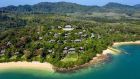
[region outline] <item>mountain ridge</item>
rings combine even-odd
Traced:
[[[131,11],[131,12],[135,12],[140,11],[140,4],[138,4],[133,6],[117,3],[111,2],[103,6],[95,6],[97,5],[91,6],[83,5],[75,3],[65,2],[40,2],[40,3],[32,5],[23,5],[15,6],[11,5],[6,7],[2,7],[1,6],[0,11],[4,10],[2,11],[9,11],[24,12],[39,12],[54,13],[69,13],[82,12],[87,13],[98,12],[109,11],[114,12],[118,12],[122,13],[125,12],[127,13]]]

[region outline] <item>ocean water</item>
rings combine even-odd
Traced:
[[[0,70],[0,79],[140,79],[140,45],[124,45],[117,48],[121,50],[122,50],[128,53],[129,54],[125,54],[123,53],[119,55],[115,56],[113,56],[113,58],[110,62],[101,64],[93,67],[91,67],[84,69],[78,71],[74,73],[58,73],[46,71],[35,70],[31,69],[16,69]]]

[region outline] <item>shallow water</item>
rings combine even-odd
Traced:
[[[0,79],[140,79],[140,45],[124,45],[117,48],[124,51],[128,53],[129,54],[123,54],[123,53],[119,55],[113,57],[112,61],[111,62],[102,64],[95,67],[91,67],[77,71],[76,73],[55,73],[46,71],[42,71],[30,69],[16,69],[4,70],[0,70]]]

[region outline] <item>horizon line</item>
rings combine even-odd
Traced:
[[[44,2],[48,3],[46,2],[51,3],[62,3],[60,2],[71,3],[85,6],[97,6],[101,7],[106,5],[110,3],[114,3],[123,5],[132,6],[138,5],[140,4],[128,5],[130,4],[125,4],[118,2],[109,2],[103,5],[92,5],[82,4],[74,2],[62,1],[51,2],[47,1],[43,1],[41,2],[40,2],[32,4],[24,4],[14,5],[10,4],[12,5],[2,6],[0,6],[0,8],[11,6],[18,6],[31,5],[31,6],[34,5],[41,3],[46,3]]]

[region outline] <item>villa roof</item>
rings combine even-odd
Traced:
[[[65,54],[69,52],[66,50],[63,51],[64,55]]]
[[[6,44],[8,45],[11,45],[12,43],[10,41]]]
[[[84,32],[80,32],[77,34],[82,34]]]
[[[53,50],[48,50],[48,52],[53,52]]]
[[[73,29],[71,25],[66,25],[63,29],[63,30],[68,31],[70,31],[74,29],[74,27]]]
[[[39,40],[42,40],[43,38],[44,37],[39,37]]]
[[[72,26],[70,25],[66,25],[65,28],[72,28]]]
[[[55,40],[51,40],[48,42],[55,42]]]
[[[60,29],[63,27],[59,26],[57,27]]]
[[[0,51],[1,54],[5,53],[5,49],[3,50]]]
[[[78,48],[81,50],[84,50],[84,48],[82,47]]]
[[[77,42],[81,42],[83,40],[79,39],[77,39],[73,41]]]
[[[91,33],[91,38],[94,38],[95,37],[94,33]]]
[[[67,50],[68,48],[69,47],[65,47],[64,50]]]
[[[69,51],[75,51],[75,48],[70,48]]]

